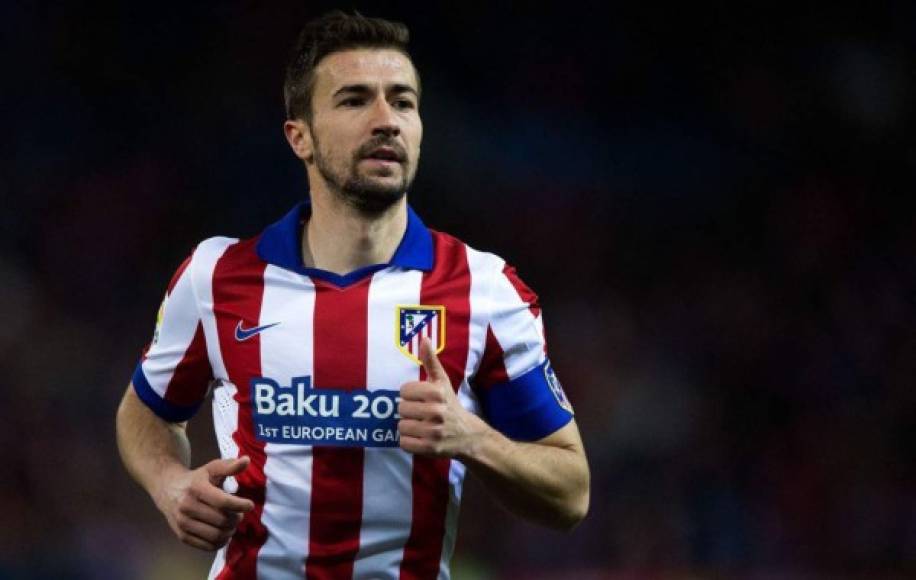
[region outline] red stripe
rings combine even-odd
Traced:
[[[445,349],[439,356],[455,390],[459,389],[464,378],[469,346],[470,294],[470,272],[467,261],[466,249],[463,243],[445,234],[433,232],[435,252],[434,269],[423,276],[420,300],[422,305],[444,305],[446,309]],[[438,577],[449,497],[449,459],[414,455],[413,460],[412,485],[413,495],[411,532],[405,547],[400,572],[401,580],[418,580]],[[421,370],[421,380],[425,380],[426,372]]]
[[[238,405],[238,428],[232,436],[239,449],[239,456],[248,455],[252,461],[249,467],[235,478],[239,485],[238,495],[253,500],[256,508],[245,515],[228,546],[225,565],[217,580],[256,580],[257,553],[267,538],[267,531],[261,521],[265,492],[264,466],[265,462],[264,443],[255,438],[250,403],[250,380],[261,375],[260,343],[258,334],[242,342],[235,340],[234,333],[240,319],[247,328],[259,325],[264,286],[263,276],[266,265],[255,254],[256,238],[230,246],[216,264],[212,281],[214,310],[221,354],[230,380],[237,388],[235,399]]]
[[[329,580],[352,577],[354,561],[359,548],[362,511],[364,450],[360,448],[313,446],[313,460],[310,517],[309,552],[306,563],[306,580]],[[365,389],[368,340],[368,296],[371,277],[348,288],[342,288],[317,280],[314,322],[314,388]]]
[[[537,318],[541,311],[537,294],[526,285],[518,276],[514,267],[507,265],[503,267],[503,272],[517,292],[522,300],[527,304],[533,316]]]
[[[504,352],[494,334],[488,324],[487,329],[485,347],[479,369],[475,377],[475,387],[483,388],[487,388],[495,384],[501,384],[509,382],[509,378],[504,363]]]
[[[205,397],[210,381],[213,376],[208,357],[202,324],[198,322],[194,336],[185,353],[175,370],[167,386],[164,398],[167,402],[182,406],[191,406],[200,403]]]

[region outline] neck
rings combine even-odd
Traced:
[[[367,266],[388,263],[392,258],[406,230],[407,222],[406,197],[378,215],[365,215],[330,193],[314,190],[311,194],[311,217],[303,229],[302,250],[304,265],[343,275]]]

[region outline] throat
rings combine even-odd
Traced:
[[[301,238],[304,265],[340,275],[345,275],[365,267],[390,263],[407,228],[406,203],[399,204],[390,211],[376,216],[369,216],[343,208],[328,208],[313,198],[313,210],[308,222],[304,225]]]

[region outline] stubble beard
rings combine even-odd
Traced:
[[[385,143],[375,143],[362,147],[355,152],[346,169],[341,171],[335,171],[334,163],[322,153],[320,144],[313,132],[314,148],[314,162],[319,172],[329,187],[331,193],[348,205],[364,215],[373,216],[382,214],[402,199],[412,183],[413,177],[405,160],[401,165],[403,175],[399,183],[393,186],[379,181],[372,176],[360,174],[358,165],[363,159],[363,152]]]

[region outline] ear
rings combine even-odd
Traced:
[[[291,148],[296,156],[307,163],[313,162],[313,141],[309,125],[305,121],[298,119],[289,119],[284,122],[283,128],[285,136]]]

